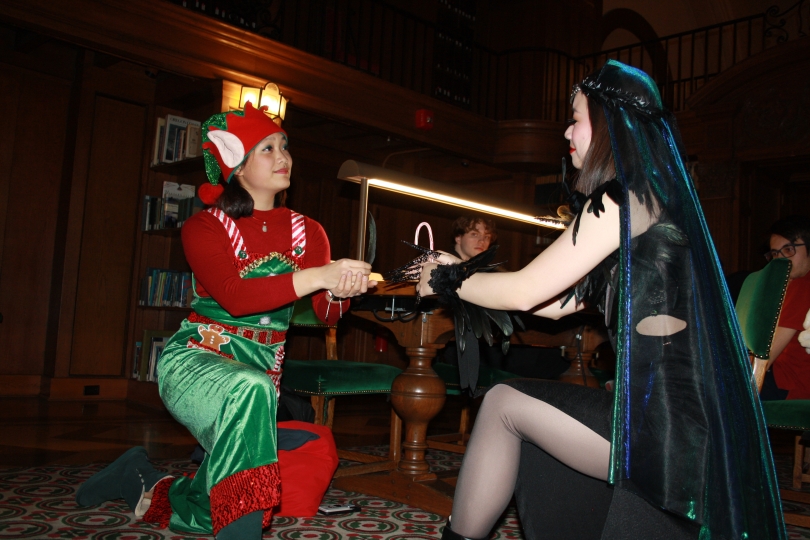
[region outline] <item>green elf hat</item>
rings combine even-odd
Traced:
[[[251,102],[247,102],[243,111],[232,111],[215,114],[202,124],[203,150],[206,173],[210,183],[200,187],[198,194],[204,204],[213,206],[224,190],[223,186],[219,183],[222,178],[229,183],[235,171],[242,163],[259,142],[270,135],[281,132],[287,138],[286,132],[263,112],[267,107],[255,108]]]

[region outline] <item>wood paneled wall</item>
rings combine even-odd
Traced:
[[[0,312],[4,316],[0,327],[0,339],[5,344],[0,350],[0,374],[41,375],[45,366],[45,346],[51,291],[51,281],[59,197],[61,182],[71,81],[46,70],[24,69],[4,62],[0,71],[0,104],[4,113],[5,128],[0,131],[0,186],[4,194],[0,217],[3,233],[0,237],[2,258],[0,281]]]
[[[131,284],[130,278],[134,257],[132,241],[140,227],[138,210],[144,147],[149,146],[143,137],[147,123],[147,107],[143,104],[134,104],[97,94],[93,113],[94,120],[90,153],[90,165],[86,186],[77,289],[76,294],[81,300],[76,307],[70,367],[70,375],[99,375],[124,376],[121,359],[130,346],[125,341]]]
[[[7,344],[0,353],[0,373],[11,386],[6,392],[19,393],[16,384],[47,391],[49,378],[72,375],[121,376],[127,313],[134,233],[138,225],[137,208],[143,162],[147,114],[154,92],[154,84],[138,65],[123,63],[99,67],[95,55],[62,42],[45,40],[31,49],[13,49],[7,45],[13,40],[6,40],[0,63],[0,99],[6,126],[0,137],[0,188],[4,194],[0,208],[0,311],[3,315],[0,336]]]

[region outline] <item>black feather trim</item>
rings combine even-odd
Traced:
[[[432,271],[428,284],[439,297],[440,302],[447,306],[453,313],[459,364],[460,387],[475,395],[480,361],[478,339],[483,337],[490,346],[495,342],[495,336],[491,324],[496,325],[503,339],[502,346],[504,354],[508,351],[509,339],[515,328],[507,311],[489,309],[461,300],[456,291],[467,278],[475,273],[494,269],[498,264],[490,264],[498,247],[494,246],[467,261],[451,265],[440,265]],[[523,322],[518,319],[519,326],[523,327]]]
[[[427,249],[403,240],[402,242],[411,247],[423,253],[422,254],[406,264],[386,273],[384,277],[386,281],[393,283],[402,283],[402,282],[419,280],[421,276],[422,265],[432,260],[437,260],[441,254],[437,251]]]
[[[586,208],[588,213],[593,213],[598,219],[605,210],[604,204],[602,199],[605,194],[619,206],[624,202],[624,193],[621,185],[616,178],[615,178],[597,187],[588,198],[578,192],[573,192],[572,197],[578,194],[576,201],[580,205],[579,210],[575,212],[576,216],[574,224],[572,239],[575,246],[581,217],[585,202],[590,201]]]

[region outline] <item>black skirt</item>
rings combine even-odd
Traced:
[[[523,442],[521,450],[521,460],[515,492],[518,510],[525,538],[529,540],[583,540],[592,539],[607,540],[653,538],[687,540],[697,539],[700,530],[699,526],[651,505],[639,496],[573,470],[531,443]],[[539,379],[514,379],[503,383],[531,397],[545,402],[575,419],[607,440],[611,440],[611,419],[614,394],[603,390]]]

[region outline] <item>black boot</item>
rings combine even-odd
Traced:
[[[262,536],[262,524],[264,512],[260,510],[245,515],[222,528],[216,536],[216,540],[261,540]]]
[[[77,492],[76,497],[77,504],[81,506],[95,506],[109,500],[124,498],[131,510],[135,510],[144,493],[151,490],[160,480],[169,476],[154,469],[147,456],[146,450],[142,447],[133,447],[108,466],[84,482]]]
[[[475,540],[477,539],[468,538],[460,535],[452,530],[451,527],[450,518],[448,521],[442,532],[441,540]],[[480,540],[486,540],[485,538]]]

